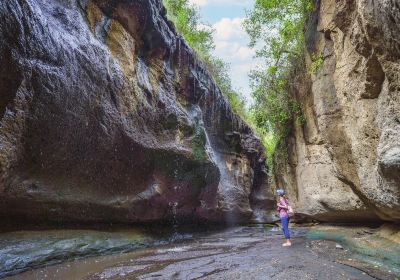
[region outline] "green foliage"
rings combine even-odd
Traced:
[[[309,69],[309,73],[311,74],[315,74],[318,70],[322,64],[324,60],[323,61],[323,57],[322,52],[316,52],[314,53],[313,53],[311,58],[312,60],[312,62]]]
[[[266,155],[267,163],[267,164],[270,168],[269,171],[272,172],[273,170],[273,161],[276,150],[277,147],[279,143],[279,139],[275,134],[271,133],[260,134],[263,136],[261,138],[263,146],[264,146]]]
[[[211,28],[207,26],[200,28],[199,13],[195,6],[188,3],[188,0],[164,0],[163,3],[167,11],[167,15],[168,19],[174,23],[177,32],[182,35],[186,42],[201,56],[208,56],[211,51],[214,47]]]
[[[229,65],[220,59],[213,56],[210,52],[214,49],[214,45],[212,35],[213,31],[210,27],[199,21],[199,13],[196,7],[190,4],[188,0],[164,0],[163,3],[167,10],[167,18],[174,23],[176,30],[195,51],[200,58],[205,62],[211,74],[222,93],[229,101],[234,112],[244,118],[246,114],[245,104],[244,100],[240,93],[234,90],[232,86],[229,74]]]
[[[232,90],[226,93],[225,93],[232,108],[234,112],[235,113],[240,116],[245,120],[246,120],[246,116],[247,112],[245,105],[245,102],[243,98],[239,92]]]
[[[280,142],[290,131],[294,118],[301,120],[301,109],[290,93],[291,83],[296,67],[303,61],[304,43],[303,27],[306,15],[312,8],[311,0],[286,0],[282,1],[276,0],[257,0],[244,25],[251,38],[251,47],[261,46],[257,51],[257,56],[265,59],[267,66],[266,70],[256,70],[251,73],[252,86],[255,103],[248,112],[245,106],[245,101],[239,92],[233,90],[229,73],[229,66],[219,58],[214,57],[211,53],[214,47],[212,39],[212,31],[210,27],[200,28],[199,25],[207,26],[199,22],[199,14],[195,6],[189,4],[188,0],[164,0],[168,18],[174,23],[177,31],[194,50],[197,54],[206,64],[211,74],[222,93],[228,100],[234,112],[239,115],[249,123],[260,137],[266,151],[267,163],[272,168],[274,155]],[[194,157],[198,160],[203,160],[205,153],[204,148],[205,140],[200,130],[196,130],[192,145]]]
[[[252,71],[250,76],[251,80],[252,92],[255,102],[251,109],[252,118],[257,131],[260,135],[265,146],[268,159],[268,165],[272,167],[272,157],[277,147],[282,146],[278,143],[287,136],[291,129],[294,119],[302,120],[300,108],[292,94],[293,83],[296,72],[304,63],[304,34],[303,30],[308,13],[313,9],[312,0],[256,0],[254,7],[248,14],[244,26],[251,39],[250,46],[257,49],[257,56],[265,60],[266,69]]]

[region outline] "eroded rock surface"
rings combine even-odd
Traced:
[[[307,228],[295,228],[291,229],[293,244],[291,248],[282,248],[281,244],[283,240],[282,232],[278,228],[268,229],[252,227],[235,227],[218,232],[196,235],[194,239],[185,241],[178,244],[169,244],[161,247],[110,256],[91,258],[84,261],[72,261],[64,264],[32,270],[22,274],[7,278],[7,280],[52,278],[53,279],[83,279],[88,280],[111,279],[234,279],[252,280],[265,279],[285,279],[289,280],[304,279],[358,279],[362,280],[379,279],[392,280],[396,279],[396,274],[388,271],[392,268],[381,265],[383,260],[377,259],[371,264],[354,255],[346,245],[340,249],[336,248],[337,243],[330,241],[309,241],[304,238]]]
[[[245,123],[235,115],[203,65],[166,20],[165,11],[160,0],[143,1],[63,0],[18,0],[0,2],[0,93],[0,216],[16,221],[97,222],[139,222],[172,219],[173,214],[176,218],[202,219],[216,221],[235,221],[251,219],[254,208],[263,220],[267,200],[263,152],[259,141]]]
[[[283,158],[277,158],[276,179],[278,185],[286,186],[297,211],[301,214],[324,221],[356,221],[377,220],[400,221],[400,43],[400,3],[395,0],[372,1],[360,0],[321,0],[309,23],[307,37],[307,64],[310,66],[312,54],[323,56],[323,62],[315,74],[298,77],[296,97],[302,107],[305,124],[296,123],[294,133],[286,140],[289,151],[289,159],[286,163]]]

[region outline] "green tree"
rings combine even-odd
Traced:
[[[199,13],[197,9],[194,5],[189,4],[188,0],[164,0],[163,3],[167,11],[167,15],[168,19],[174,23],[177,32],[182,35],[185,40],[201,57],[205,56],[209,56],[211,51],[214,49],[213,37],[212,36],[213,31],[210,27],[204,24],[202,28],[200,28]]]
[[[250,46],[256,49],[256,55],[264,60],[266,67],[260,70],[253,70],[250,76],[253,97],[255,102],[251,109],[252,121],[262,138],[268,154],[272,156],[280,140],[287,136],[290,131],[294,118],[301,118],[299,106],[294,99],[291,93],[293,85],[292,81],[298,67],[304,64],[304,28],[306,19],[313,6],[311,0],[256,0],[254,7],[247,15],[244,26],[251,39]]]
[[[233,89],[230,76],[229,75],[229,65],[222,60],[213,56],[212,51],[214,48],[214,44],[212,35],[213,31],[211,27],[205,24],[200,22],[199,12],[197,8],[189,3],[188,0],[164,0],[163,2],[165,7],[166,7],[168,19],[173,22],[176,30],[184,39],[188,44],[206,64],[209,71],[222,93],[228,100],[235,113],[245,118],[246,114],[245,102],[241,94]]]

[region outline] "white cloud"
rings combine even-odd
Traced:
[[[198,6],[203,6],[208,5],[206,4],[210,1],[204,0],[189,0],[190,3]]]
[[[244,20],[244,18],[223,18],[217,22],[212,26],[215,30],[215,39],[218,40],[228,40],[232,39],[245,38],[246,34],[242,27],[242,24]]]
[[[247,59],[251,59],[253,58],[255,54],[254,50],[249,48],[250,47],[245,47],[241,46],[238,50],[237,53],[240,59],[244,60]]]
[[[250,59],[255,55],[254,50],[250,49],[247,45],[249,41],[247,33],[243,30],[242,25],[244,18],[223,18],[212,26],[215,31],[214,34],[215,50],[215,54],[231,63],[238,60],[246,60]]]
[[[198,6],[217,5],[226,5],[245,6],[246,6],[254,1],[251,0],[189,0],[190,3]]]
[[[245,45],[243,45],[237,42],[231,41],[215,41],[216,48],[215,49],[215,55],[231,62],[236,61],[251,60],[254,56],[255,53],[253,49],[251,49]]]
[[[252,58],[255,54],[255,50],[248,47],[250,40],[249,36],[245,31],[243,27],[243,23],[246,18],[236,18],[223,18],[218,21],[211,26],[214,31],[213,38],[216,45],[216,51],[222,51],[227,49],[235,49],[235,55],[239,55],[240,58]],[[265,31],[268,32],[274,32],[272,31]]]
[[[244,18],[236,18],[222,18],[211,27],[214,29],[214,37],[215,49],[214,54],[230,64],[230,73],[233,85],[237,89],[241,91],[250,104],[252,101],[250,94],[249,80],[248,75],[251,69],[253,69],[260,64],[260,60],[254,58],[255,54],[254,50],[248,47],[249,39],[248,35],[243,29],[242,25]]]

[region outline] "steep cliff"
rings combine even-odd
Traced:
[[[307,64],[310,69],[312,53],[317,57],[321,55],[324,61],[313,74],[304,73],[297,77],[295,97],[301,105],[305,120],[304,124],[296,123],[293,133],[287,138],[288,159],[276,158],[275,178],[277,184],[286,187],[298,213],[324,221],[353,221],[357,222],[382,220],[393,221],[400,221],[400,3],[396,0],[371,1],[365,0],[321,0],[307,27],[306,38],[307,52],[306,56]]]
[[[160,0],[78,0],[14,0],[0,3],[0,114],[0,217],[16,221],[97,222],[146,222],[176,218],[218,221],[240,221],[252,218],[265,219],[268,192],[265,177],[263,151],[259,141],[245,123],[235,115],[203,65],[192,51],[175,32],[171,24],[166,20],[165,11]]]

